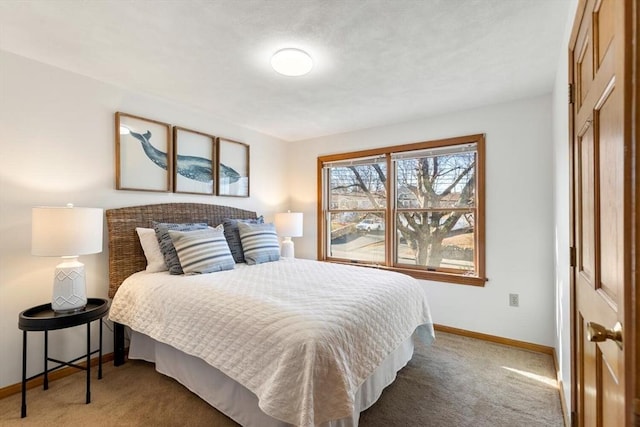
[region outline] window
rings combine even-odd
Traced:
[[[482,286],[486,280],[484,269],[484,135],[472,135],[463,137],[320,157],[318,161],[321,196],[319,200],[319,258],[323,260],[373,266],[400,271],[419,278]]]

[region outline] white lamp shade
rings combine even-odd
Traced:
[[[303,235],[303,214],[298,212],[288,212],[286,213],[277,213],[275,216],[275,226],[277,231],[280,236],[287,237],[299,237]]]
[[[103,210],[98,208],[68,207],[33,207],[32,212],[32,254],[38,256],[75,256],[102,252],[103,234]]]

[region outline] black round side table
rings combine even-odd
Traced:
[[[23,332],[22,384],[22,396],[21,417],[26,417],[26,382],[40,376],[44,375],[43,389],[48,390],[48,373],[66,366],[87,371],[86,386],[86,404],[90,403],[90,358],[92,354],[98,353],[98,379],[102,379],[102,322],[100,322],[99,345],[97,350],[91,351],[90,322],[101,319],[108,313],[109,303],[108,299],[94,298],[89,298],[85,308],[71,313],[58,313],[53,310],[50,303],[32,307],[20,313],[18,325]],[[48,331],[67,328],[87,324],[87,341],[86,354],[68,362],[61,361],[48,356]],[[27,361],[27,331],[44,331],[44,371],[26,379]],[[86,357],[86,367],[74,363]],[[48,362],[54,362],[59,364],[52,369],[48,368]]]

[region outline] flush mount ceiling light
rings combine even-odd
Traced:
[[[299,49],[293,48],[286,48],[278,51],[271,57],[271,65],[276,72],[286,76],[301,76],[306,74],[313,68],[313,62],[310,56],[305,52]]]

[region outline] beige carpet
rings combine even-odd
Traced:
[[[437,340],[432,347],[417,346],[414,357],[406,367],[399,372],[397,380],[385,390],[379,401],[361,415],[360,427],[413,426],[492,426],[562,426],[563,422],[552,358],[548,355],[527,351],[444,333],[437,333]],[[20,393],[0,400],[0,426],[238,426],[173,380],[155,372],[152,364],[138,361],[131,361],[115,369],[111,363],[105,365],[103,380],[92,380],[92,404],[84,405],[85,379],[83,372],[52,382],[48,391],[37,388],[27,392],[28,416],[20,420]]]

